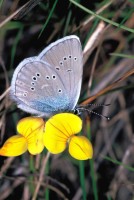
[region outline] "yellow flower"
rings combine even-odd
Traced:
[[[93,150],[91,142],[85,137],[83,136],[75,136],[71,137],[69,144],[69,152],[71,155],[73,157],[79,160],[84,160],[92,158],[93,154]]]
[[[44,126],[44,122],[42,118],[32,117],[28,117],[21,120],[19,122],[17,126],[18,135],[15,135],[9,138],[0,149],[0,155],[5,156],[18,156],[24,153],[28,150],[31,154],[35,155],[41,153],[45,144],[45,146],[51,153],[56,154],[60,153],[64,151],[67,145],[68,145],[70,155],[75,158],[79,160],[84,160],[92,158],[93,154],[93,150],[92,145],[88,139],[83,136],[79,136],[75,135],[77,134],[81,131],[82,127],[82,120],[77,116],[73,114],[69,113],[63,113],[55,115],[48,120]]]
[[[38,154],[42,151],[44,147],[43,140],[44,127],[44,123],[43,119],[35,117],[28,117],[19,121],[19,122],[17,126],[18,135],[15,135],[6,140],[6,141],[2,147],[0,149],[0,155],[5,156],[18,156],[22,154],[28,150],[32,155]]]
[[[44,144],[45,146],[51,153],[56,154],[63,152],[68,144],[69,146],[69,152],[71,155],[73,157],[79,160],[85,160],[93,157],[93,150],[92,145],[88,139],[86,137],[82,136],[75,136],[81,131],[82,127],[82,120],[77,116],[73,114],[69,113],[60,113],[62,114],[57,114],[52,117],[47,121],[45,125],[44,140]]]

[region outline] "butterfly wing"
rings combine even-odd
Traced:
[[[44,61],[48,63],[53,66],[57,72],[57,74],[61,77],[61,81],[65,84],[65,89],[69,99],[69,110],[73,110],[76,105],[77,104],[80,93],[81,87],[83,68],[83,58],[82,49],[80,41],[78,37],[74,35],[70,35],[72,36],[67,36],[63,38],[58,40],[55,42],[51,44],[40,53],[38,57],[39,59]]]
[[[74,36],[69,36],[55,42],[50,45],[40,53],[38,57],[34,57],[28,58],[22,61],[16,69],[13,76],[11,84],[11,96],[13,100],[17,102],[19,108],[25,111],[33,114],[45,116],[49,116],[59,112],[69,111],[74,109],[78,100],[80,92],[81,87],[82,75],[82,54],[81,45],[78,37]]]
[[[55,113],[59,112],[63,110],[68,110],[69,106],[69,100],[67,95],[65,91],[65,87],[59,76],[48,63],[46,63],[40,60],[36,57],[26,59],[19,64],[14,73],[13,78],[11,84],[11,98],[15,101],[17,102],[19,108],[20,108],[25,111],[33,114],[40,115],[49,116]]]

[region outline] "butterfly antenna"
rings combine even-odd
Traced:
[[[90,113],[92,113],[99,116],[104,118],[108,120],[109,122],[110,118],[108,117],[103,115],[96,112],[95,111],[84,108],[78,108],[79,110],[84,111],[84,110]]]
[[[90,103],[90,104],[85,105],[88,106],[94,106],[99,107],[112,105],[110,104],[94,104]]]
[[[92,111],[88,110],[88,112],[95,114],[108,120],[109,122],[110,118],[108,117],[98,113],[91,110]]]

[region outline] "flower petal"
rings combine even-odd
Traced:
[[[57,114],[50,118],[46,123],[45,127],[44,142],[45,146],[50,152],[55,154],[60,153],[65,150],[66,146],[66,143],[69,137],[74,134],[78,133],[81,129],[82,127],[82,123],[81,119],[77,116],[73,114],[69,113],[60,113],[62,114]]]
[[[44,126],[40,127],[39,129],[37,129],[30,134],[27,138],[28,144],[28,150],[31,154],[35,155],[41,153],[43,151],[44,147],[43,138],[44,130]]]
[[[26,140],[27,139],[20,135],[15,135],[11,137],[7,140],[6,141],[2,147],[0,149],[0,155],[5,156],[18,156],[22,154],[27,151],[27,145],[28,145]]]
[[[44,148],[43,140],[44,128],[44,122],[42,118],[36,117],[28,117],[26,118],[25,118],[19,121],[18,126],[17,124],[17,129],[19,133],[23,135],[27,140],[28,144],[28,150],[31,154],[36,155],[34,154],[39,154]]]
[[[28,137],[32,132],[36,131],[36,128],[38,131],[41,127],[41,131],[43,127],[44,129],[44,122],[42,118],[36,117],[27,117],[22,119],[18,122],[17,127],[17,129],[18,133],[24,136],[24,137]]]
[[[48,131],[50,132],[58,129],[61,133],[62,137],[66,139],[70,137],[72,135],[76,134],[81,131],[82,127],[82,120],[77,116],[71,113],[59,113],[61,114],[57,114],[52,117],[46,122],[45,131],[45,132]]]
[[[69,142],[69,152],[73,158],[74,157],[75,159],[82,160],[86,160],[92,158],[93,154],[93,150],[91,142],[85,137],[83,136],[72,136]]]

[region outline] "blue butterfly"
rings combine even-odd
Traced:
[[[48,117],[54,114],[61,112],[70,112],[74,110],[78,101],[80,93],[81,87],[83,68],[83,57],[81,44],[79,39],[76,35],[71,35],[58,40],[47,47],[37,56],[24,59],[18,66],[14,72],[11,84],[11,97],[17,104],[18,108],[22,109],[22,110],[32,114],[44,116]]]

